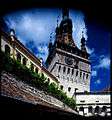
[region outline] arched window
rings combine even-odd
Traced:
[[[95,111],[95,113],[99,113],[100,109],[99,106],[96,106]]]
[[[21,54],[19,53],[17,53],[17,61],[21,62]]]
[[[38,73],[38,68],[37,69],[36,67],[35,72]]]
[[[85,77],[85,73],[83,73],[83,80]]]
[[[23,61],[23,65],[26,65],[27,61],[27,60],[24,56]]]
[[[93,113],[93,107],[91,106],[88,107],[88,112],[91,113]]]
[[[30,68],[33,72],[34,70],[34,66],[32,62]]]
[[[60,72],[61,68],[61,66],[59,66],[58,72]]]
[[[41,76],[43,79],[45,77],[43,73],[42,72]]]
[[[74,73],[74,69],[72,69],[72,76]]]
[[[63,86],[61,84],[60,89],[63,90]]]
[[[68,68],[67,74],[71,73],[70,72],[70,68]]]
[[[76,71],[76,76],[78,76],[78,71]]]
[[[88,79],[88,74],[86,74],[86,79]]]
[[[48,80],[48,83],[50,83],[50,79],[48,78],[47,82]]]
[[[70,92],[71,91],[71,87],[68,87],[68,91]]]
[[[80,72],[80,79],[82,76],[82,72]]]
[[[63,68],[63,73],[65,73],[66,69],[65,65]]]
[[[107,110],[107,107],[105,106],[103,106],[101,111],[104,112],[108,111]]]
[[[8,55],[10,55],[10,47],[7,45],[5,45],[5,53]]]
[[[84,113],[84,109],[85,108],[81,107],[80,106],[79,111],[83,111]]]

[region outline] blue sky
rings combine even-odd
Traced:
[[[61,20],[61,9],[49,9],[45,8],[47,9],[32,9],[21,11],[11,13],[4,16],[4,18],[6,22],[9,27],[15,29],[17,38],[28,48],[38,57],[42,57],[45,62],[46,59],[48,54],[48,50],[47,48],[50,38],[50,34],[52,37],[52,41],[54,41],[55,35],[55,30],[57,23],[57,19],[59,19],[59,24]],[[84,32],[84,36],[87,41],[87,50],[90,54],[90,58],[92,67],[91,86],[91,91],[98,91],[107,88],[110,84],[110,34],[108,30],[99,25],[95,23],[86,23],[86,25],[84,19],[86,16],[82,13],[84,12],[78,11],[70,10],[70,18],[72,19],[73,25],[73,36],[75,44],[80,48],[80,40],[82,36],[82,29]]]

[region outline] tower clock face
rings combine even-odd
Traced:
[[[73,63],[73,59],[68,57],[65,57],[65,63],[69,65],[72,65]]]

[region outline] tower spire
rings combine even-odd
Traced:
[[[62,11],[62,18],[65,19],[69,18],[69,9],[67,8],[63,8]]]
[[[84,31],[82,31],[82,35],[81,42],[81,50],[85,52],[86,52],[86,46],[85,48],[86,42],[86,41],[84,37]]]

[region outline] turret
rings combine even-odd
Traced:
[[[14,41],[15,35],[15,30],[14,29],[10,29],[10,36],[12,40],[13,41]]]
[[[49,54],[52,50],[52,45],[53,47],[52,42],[52,36],[50,34],[50,39],[48,47],[49,49]]]
[[[63,20],[70,18],[69,17],[69,9],[67,8],[63,8],[62,11],[62,16]]]
[[[81,49],[83,52],[87,52],[86,49],[86,41],[83,34],[83,30],[82,32],[82,36],[81,41]]]

